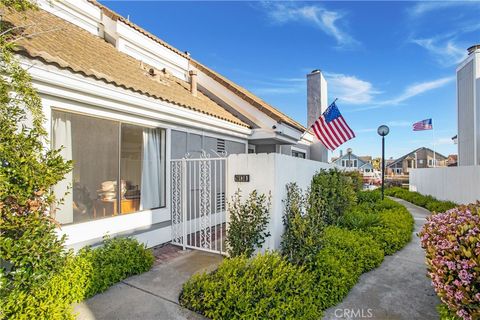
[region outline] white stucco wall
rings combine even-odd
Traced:
[[[227,172],[227,200],[230,201],[233,194],[240,188],[242,196],[246,196],[255,189],[260,193],[268,194],[270,191],[272,204],[270,212],[271,217],[270,219],[269,230],[271,234],[264,245],[263,250],[268,249],[280,249],[281,236],[284,229],[282,219],[284,206],[282,201],[286,198],[286,183],[295,182],[304,190],[309,187],[313,175],[321,169],[327,169],[332,168],[332,165],[316,161],[302,159],[280,154],[271,153],[269,154],[245,154],[231,155],[228,157]],[[250,182],[234,182],[234,174],[246,174],[250,175]]]
[[[460,166],[458,167],[435,168],[419,169],[412,169],[410,172],[410,190],[418,192],[425,195],[430,195],[440,200],[447,200],[462,204],[467,204],[480,200],[480,166]]]

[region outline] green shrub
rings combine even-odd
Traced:
[[[229,229],[226,240],[228,247],[227,251],[231,257],[243,255],[250,257],[257,248],[261,248],[266,238],[270,236],[270,233],[265,231],[269,222],[270,196],[268,198],[263,194],[258,194],[256,190],[252,191],[246,201],[241,202],[240,189],[234,195],[231,202],[228,204],[229,208]]]
[[[363,190],[363,174],[358,171],[354,170],[356,171],[344,171],[342,174],[350,179],[350,183],[352,187],[355,192],[359,192]]]
[[[357,202],[361,204],[362,203],[375,203],[379,201],[381,201],[381,192],[377,190],[372,190],[370,191],[361,191],[357,192]]]
[[[366,228],[365,232],[372,236],[377,242],[381,244],[386,255],[392,254],[404,247],[411,239],[413,230],[414,222],[413,218],[406,208],[402,207],[395,209],[386,210],[379,213],[380,219],[380,225]]]
[[[311,183],[310,191],[308,197],[309,212],[313,215],[317,215],[328,225],[335,224],[339,217],[343,215],[345,211],[356,203],[356,197],[355,192],[352,186],[351,179],[342,172],[336,170],[322,170],[313,176]]]
[[[9,24],[0,22],[0,186],[0,316],[16,319],[38,319],[36,309],[48,319],[69,318],[71,313],[64,307],[77,298],[76,287],[67,281],[60,282],[58,275],[69,269],[69,254],[63,248],[64,238],[59,239],[55,231],[57,226],[52,213],[59,202],[54,195],[53,188],[72,169],[72,163],[63,159],[60,154],[60,150],[49,150],[48,136],[44,126],[45,118],[42,112],[42,101],[32,84],[30,76],[13,54],[16,37],[26,37],[19,28],[9,28]],[[23,11],[35,7],[30,0],[2,0],[0,10],[4,12]],[[40,301],[38,297],[44,297],[46,301]],[[51,299],[57,294],[56,300]]]
[[[304,196],[301,190],[296,183],[292,183],[286,185],[287,193],[287,197],[284,201],[284,209],[283,222],[285,227],[285,231],[282,235],[281,248],[282,255],[292,262],[297,264],[308,263],[314,259],[316,255],[322,247],[323,228],[324,230],[323,222],[319,217],[306,208],[307,204]]]
[[[358,281],[360,273],[360,269],[352,258],[348,254],[348,253],[340,248],[332,246],[326,246],[317,255],[313,265],[311,265],[315,279],[316,286],[312,294],[319,305],[320,309],[324,310],[341,302],[351,289]]]
[[[402,188],[396,187],[385,189],[385,194],[402,199],[424,208],[432,212],[440,213],[457,207],[456,203],[449,201],[444,201],[438,200],[431,196],[427,195],[423,195],[417,192],[413,192]]]
[[[320,319],[322,313],[319,307],[319,302],[314,294],[317,285],[315,277],[301,267],[291,264],[275,253],[267,253],[249,259],[243,256],[224,260],[215,272],[208,274],[194,275],[183,287],[180,302],[183,306],[198,312],[211,319]]]
[[[269,253],[249,259],[244,256],[224,260],[216,271],[210,274],[195,275],[185,284],[180,299],[182,305],[213,319],[321,319],[321,311],[338,304],[357,282],[361,274],[380,265],[384,257],[384,252],[390,254],[404,246],[410,240],[413,229],[413,219],[408,211],[401,205],[390,199],[381,200],[375,192],[359,193],[359,204],[348,208],[344,216],[340,216],[337,221],[345,223],[341,226],[326,226],[322,222],[317,229],[311,229],[312,225],[322,220],[320,215],[308,208],[309,204],[296,184],[288,184],[287,189],[287,198],[284,202],[285,206],[284,221],[286,229],[282,239],[282,248],[283,258],[274,253]]]
[[[10,295],[1,301],[2,316],[11,320],[48,319],[74,319],[71,304],[83,300],[87,283],[91,273],[91,264],[85,259],[70,255],[66,260],[64,267],[60,269],[58,273],[43,283],[36,285],[30,289],[28,293],[23,290],[15,290],[11,291]]]
[[[91,274],[87,282],[85,294],[85,298],[88,298],[107,289],[112,285],[130,276],[142,273],[149,270],[152,266],[154,261],[153,253],[135,239],[131,238],[105,238],[103,246],[93,249],[89,247],[85,247],[79,251],[78,256],[81,259],[85,259],[91,266]]]
[[[330,226],[325,229],[324,242],[324,247],[333,247],[343,251],[347,254],[347,257],[353,261],[360,274],[370,270],[380,265],[384,257],[384,253],[380,244],[371,237],[363,232],[359,232],[338,227]]]
[[[338,221],[338,225],[348,229],[355,230],[363,230],[367,228],[372,226],[376,226],[380,225],[380,217],[376,212],[370,213],[367,212],[361,208],[355,207],[350,210],[340,217]]]

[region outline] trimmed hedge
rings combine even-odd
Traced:
[[[88,280],[84,297],[86,299],[106,290],[114,284],[130,276],[142,273],[148,271],[152,266],[154,261],[154,257],[151,250],[146,249],[145,245],[132,238],[105,238],[103,246],[93,249],[89,247],[84,248],[79,251],[78,257],[87,261],[91,266],[92,271]]]
[[[407,209],[400,204],[390,199],[381,200],[378,191],[363,191],[358,194],[359,201],[358,205],[353,208],[339,220],[339,225],[343,227],[364,232],[367,236],[371,236],[382,248],[386,255],[390,255],[401,249],[411,240],[414,224],[413,218]]]
[[[318,301],[311,293],[316,290],[316,278],[302,267],[289,263],[277,253],[267,253],[263,255],[258,255],[251,259],[242,256],[224,260],[215,272],[208,274],[195,275],[183,286],[183,290],[179,300],[182,305],[190,309],[198,312],[211,319],[318,319],[322,316]]]
[[[355,269],[358,269],[359,274],[366,272],[378,266],[382,263],[384,257],[384,253],[381,245],[370,236],[364,233],[356,231],[344,229],[339,227],[332,226],[325,229],[324,239],[324,248],[332,247],[345,252],[347,254],[348,258],[355,262]]]
[[[289,262],[275,253],[260,254],[249,260],[244,257],[225,259],[216,271],[210,274],[195,275],[184,285],[180,300],[182,305],[211,319],[247,319],[251,318],[270,319],[321,319],[321,311],[340,302],[355,284],[361,274],[380,265],[384,256],[381,245],[364,233],[333,226],[324,229],[323,247],[313,260],[301,266]]]
[[[385,190],[386,195],[395,197],[400,198],[435,213],[445,212],[453,208],[457,207],[456,203],[449,201],[442,201],[428,195],[423,195],[417,192],[413,192],[399,187],[393,187]]]
[[[107,289],[112,285],[129,276],[141,273],[150,269],[153,264],[154,258],[152,252],[133,238],[115,238],[113,239],[105,239],[103,246],[95,249],[87,247],[81,250],[76,256],[69,252],[66,258],[64,266],[59,268],[58,272],[48,279],[33,286],[29,291],[21,290],[13,290],[0,299],[0,318],[20,320],[39,319],[76,319],[72,312],[71,303],[79,302]]]
[[[71,303],[82,301],[85,293],[85,286],[91,273],[91,265],[86,259],[77,257],[70,255],[66,260],[65,266],[59,270],[62,270],[40,285],[35,286],[28,292],[21,290],[15,290],[9,294],[6,298],[2,298],[0,304],[1,316],[7,319],[23,320],[38,319],[75,319]]]
[[[413,230],[413,218],[403,206],[390,199],[381,200],[377,192],[358,192],[358,204],[347,210],[337,225],[326,226],[318,234],[320,238],[314,244],[321,247],[317,250],[309,250],[310,254],[291,260],[292,250],[301,250],[297,247],[288,246],[283,257],[275,253],[260,254],[250,259],[243,257],[227,258],[220,265],[217,270],[209,274],[195,275],[185,283],[179,300],[183,306],[212,319],[321,319],[322,311],[339,303],[357,282],[361,274],[379,266],[383,260],[385,254],[391,254],[405,245],[411,238]],[[286,209],[290,210],[287,221],[293,218],[302,219],[302,196],[298,189],[291,186],[288,192],[291,196],[286,203]],[[297,237],[305,237],[305,228],[302,222],[297,231],[289,233],[289,243],[297,245],[311,246],[314,242],[302,242]]]

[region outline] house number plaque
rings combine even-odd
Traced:
[[[237,174],[235,175],[234,176],[234,181],[237,182],[250,182],[250,175],[246,174]]]

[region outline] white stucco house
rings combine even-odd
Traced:
[[[70,185],[71,190],[55,217],[63,225],[59,233],[68,235],[67,245],[76,248],[99,242],[104,235],[132,235],[152,246],[172,240],[171,189],[171,160],[185,157],[198,158],[207,154],[214,157],[243,153],[278,153],[326,162],[326,150],[304,126],[245,89],[133,23],[93,0],[73,0],[55,1],[39,0],[40,10],[21,14],[4,12],[2,19],[16,26],[24,25],[24,33],[34,32],[34,36],[20,40],[17,52],[23,64],[29,71],[41,97],[52,148],[62,147],[63,157],[74,161],[74,169],[56,189],[62,195]],[[308,125],[314,121],[327,106],[327,84],[321,72],[317,70],[308,75]],[[221,190],[213,195],[219,209],[225,208],[225,193]]]

